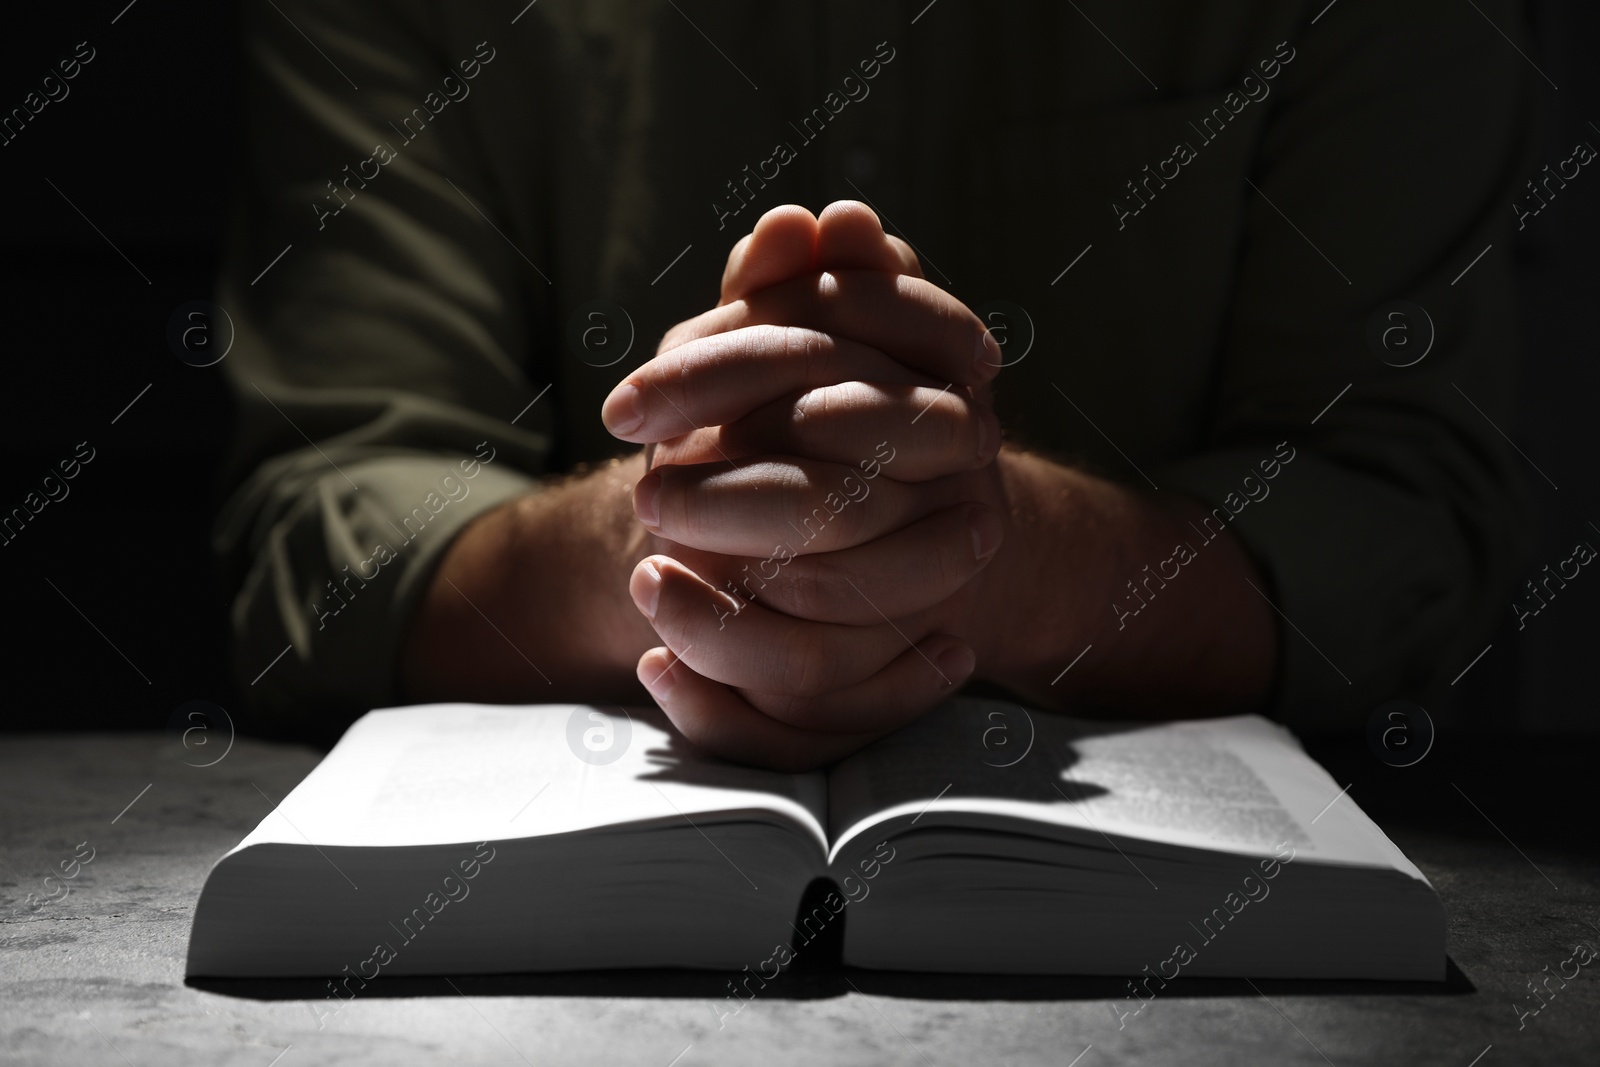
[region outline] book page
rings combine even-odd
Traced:
[[[269,841],[303,845],[404,846],[509,839],[630,825],[676,825],[755,820],[790,824],[825,850],[825,783],[821,774],[791,775],[738,766],[702,754],[682,739],[658,709],[563,705],[511,706],[444,704],[371,711],[352,726],[320,765],[237,847]]]
[[[1044,836],[1116,838],[1118,847],[1173,846],[1267,856],[1281,841],[1322,861],[1398,867],[1422,877],[1286,731],[1258,716],[1175,722],[1088,722],[1001,701],[957,699],[835,766],[829,780],[833,856],[854,837],[886,822],[907,823],[925,829],[947,823],[973,824],[973,818],[1024,820]]]

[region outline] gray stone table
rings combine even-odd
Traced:
[[[207,870],[318,762],[313,749],[241,739],[209,768],[168,736],[89,734],[0,736],[0,1062],[20,1064],[224,1064],[259,1067],[323,1064],[593,1064],[690,1067],[697,1064],[1074,1064],[1437,1064],[1446,1067],[1600,1063],[1600,960],[1583,968],[1519,1026],[1516,1004],[1531,1008],[1526,982],[1560,967],[1580,940],[1600,944],[1600,861],[1596,850],[1595,740],[1440,741],[1421,764],[1400,770],[1382,765],[1359,744],[1329,741],[1311,749],[1431,878],[1449,913],[1450,981],[1434,985],[1180,979],[1120,1031],[1109,1005],[1123,995],[1120,981],[903,975],[847,970],[813,956],[719,1028],[723,976],[672,972],[380,980],[320,1026],[311,1007],[321,990],[298,982],[185,984],[183,965],[193,908]]]

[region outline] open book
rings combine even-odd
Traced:
[[[952,972],[1203,975],[1442,980],[1445,969],[1445,914],[1428,881],[1284,729],[1255,716],[1177,723],[1089,723],[1001,702],[957,699],[826,771],[789,776],[707,758],[681,739],[657,709],[440,705],[373,711],[353,725],[323,762],[210,872],[196,909],[186,969],[191,976],[310,976],[478,973],[633,967],[780,968],[829,926],[843,923],[843,962],[860,967]]]

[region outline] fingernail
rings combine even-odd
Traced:
[[[658,608],[662,583],[660,571],[651,560],[646,559],[634,573],[634,581],[630,583],[630,592],[640,610],[649,618],[653,620]]]
[[[996,552],[1003,538],[1003,533],[999,519],[992,510],[981,506],[973,509],[969,516],[969,521],[975,558],[978,562],[984,562]]]
[[[982,332],[980,337],[976,361],[980,373],[986,377],[991,376],[996,373],[1003,360],[1002,351],[992,332],[985,328]]]
[[[638,429],[645,422],[640,391],[630,383],[624,382],[615,388],[605,400],[602,407],[602,419],[609,432],[617,436],[626,435]]]
[[[947,649],[937,657],[937,664],[940,672],[951,685],[959,684],[971,674],[975,666],[975,659],[971,649],[964,644],[956,644]]]
[[[637,517],[647,528],[656,529],[659,525],[659,512],[658,501],[661,485],[660,475],[650,472],[640,479],[634,490],[634,506]]]
[[[653,664],[646,667],[641,660],[641,667],[636,673],[640,680],[651,693],[659,698],[670,693],[676,680],[673,671],[679,659],[667,649],[668,655],[668,663],[666,667],[657,669]]]

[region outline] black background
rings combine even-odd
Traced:
[[[210,296],[230,188],[239,178],[240,117],[235,5],[210,0],[110,0],[7,11],[0,35],[0,111],[8,112],[85,39],[98,55],[0,154],[0,338],[5,364],[0,404],[0,512],[8,512],[83,440],[97,451],[63,500],[47,506],[0,554],[4,599],[0,727],[13,730],[160,729],[186,700],[208,699],[236,711],[239,697],[227,667],[227,607],[212,572],[208,533],[231,413],[217,370],[188,367],[167,347],[167,321],[179,304]],[[1594,407],[1600,383],[1591,323],[1600,282],[1600,178],[1588,167],[1519,237],[1516,249],[1526,352],[1517,444],[1558,486],[1528,472],[1540,509],[1526,519],[1539,530],[1538,549],[1522,570],[1527,578],[1600,526],[1600,420]],[[1519,635],[1508,608],[1492,649],[1455,688],[1459,707],[1431,711],[1474,730],[1595,731],[1594,653],[1600,644],[1600,578],[1580,579]],[[1569,157],[1575,141],[1600,142],[1600,9],[1582,0],[1542,0],[1529,5],[1533,60],[1559,89],[1534,73],[1542,114],[1536,167]]]

